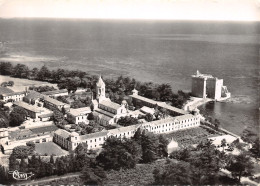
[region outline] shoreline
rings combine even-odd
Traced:
[[[213,101],[215,100],[208,98],[204,98],[192,97],[184,104],[183,109],[186,111],[192,111],[198,109],[198,107],[209,102]]]

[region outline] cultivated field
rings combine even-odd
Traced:
[[[25,87],[34,86],[42,86],[46,85],[55,87],[56,88],[57,88],[57,84],[53,84],[46,82],[32,80],[16,78],[13,77],[0,75],[0,83],[5,82],[12,81],[14,82],[14,86],[10,87],[9,85],[8,88],[9,88],[15,92],[25,91]]]
[[[188,145],[198,144],[200,141],[216,135],[219,135],[220,133],[212,129],[204,127],[195,127],[197,128],[193,128],[182,130],[167,134],[163,135],[167,138],[172,139],[177,142],[178,142],[179,145],[187,146]]]

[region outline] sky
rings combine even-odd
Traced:
[[[0,17],[5,18],[13,18],[17,17],[21,18],[28,17],[59,18],[86,18],[109,19],[152,19],[175,20],[206,20],[251,21],[260,21],[260,0],[0,0]]]

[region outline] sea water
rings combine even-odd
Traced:
[[[191,75],[198,70],[202,73],[206,73],[224,79],[224,83],[233,96],[225,103],[210,103],[200,107],[202,113],[211,115],[220,120],[223,127],[239,134],[248,126],[256,128],[258,126],[259,88],[259,73],[260,24],[253,22],[233,22],[159,21],[109,20],[45,19],[0,19],[0,41],[4,42],[1,47],[0,61],[10,61],[16,63],[25,63],[31,67],[39,67],[44,64],[53,69],[57,68],[78,69],[95,74],[102,74],[107,78],[112,78],[121,75],[129,76],[141,81],[150,81],[156,83],[170,83],[174,91],[182,90],[191,91]]]

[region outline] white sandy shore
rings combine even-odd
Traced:
[[[16,78],[13,77],[0,75],[0,85],[3,82],[13,81],[14,82],[14,86],[12,87],[8,86],[8,88],[9,88],[15,92],[25,91],[25,88],[31,86],[46,86],[44,85],[53,86],[55,88],[57,88],[57,84],[53,84],[46,82],[32,80]]]

